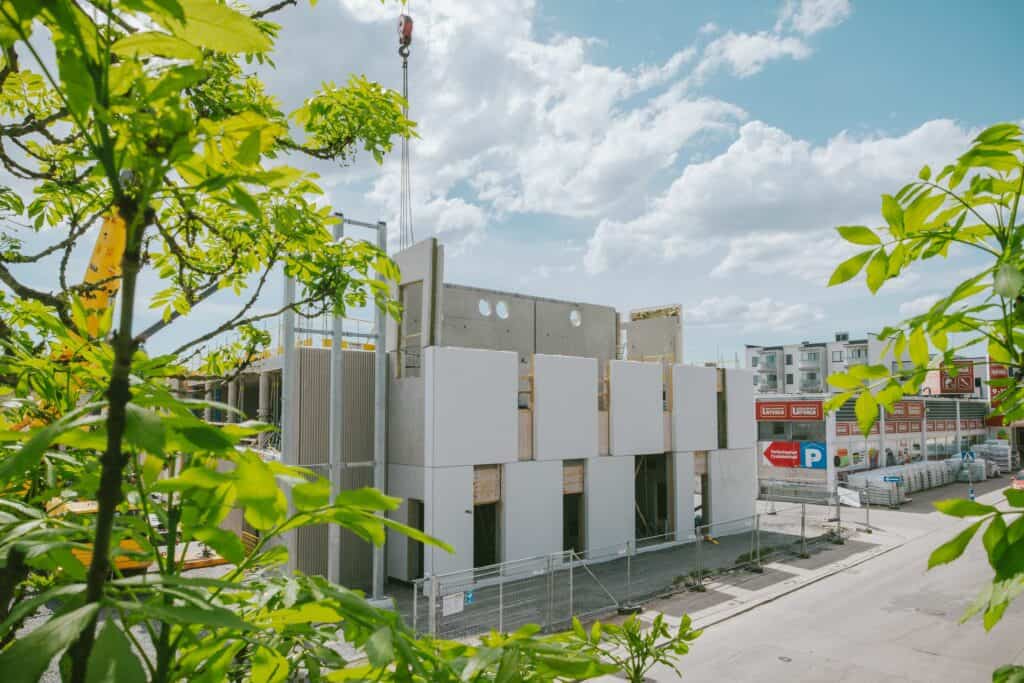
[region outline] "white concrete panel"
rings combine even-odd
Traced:
[[[672,406],[673,428],[672,437],[674,451],[712,450],[718,447],[717,400],[717,368],[693,366],[676,365],[672,367],[673,377],[672,385],[673,395]],[[751,405],[751,416],[753,416],[753,405]]]
[[[694,489],[695,485],[694,454],[690,452],[676,452],[672,454],[673,462],[676,540],[683,541],[688,541],[695,538],[694,531]]]
[[[562,551],[563,517],[562,474],[563,466],[561,461],[509,463],[503,467],[502,480],[502,561],[513,561],[534,556],[555,553]]]
[[[592,458],[598,454],[598,411],[597,401],[598,359],[590,358],[536,354],[533,359],[534,365],[533,453],[536,460],[556,460]]]
[[[426,405],[425,410],[425,454],[427,467],[442,467],[515,462],[518,458],[518,356],[515,352],[445,347],[425,348]]]
[[[634,459],[631,455],[590,458],[585,462],[585,500],[586,552],[598,554],[610,550],[612,546],[620,546],[635,540]]]
[[[453,555],[435,546],[426,546],[424,550],[424,575],[439,574],[473,568],[473,466],[464,467],[426,468],[426,486],[430,494],[424,508],[425,532],[451,545],[455,551]]]
[[[402,502],[398,509],[388,513],[388,517],[404,524],[409,524],[408,499],[412,498],[424,500],[424,468],[404,465],[388,465],[388,495],[402,498]],[[415,577],[408,576],[408,539],[404,535],[388,529],[385,547],[387,564],[387,575],[405,581],[410,580]]]
[[[711,502],[710,520],[713,526],[711,531],[712,535],[727,535],[750,529],[753,524],[752,518],[756,508],[757,486],[757,469],[756,450],[752,448],[742,448],[710,451],[707,460],[709,491]]]
[[[610,361],[610,452],[613,456],[660,453],[664,451],[663,416],[663,398],[662,365],[658,363],[645,363],[633,361]]]
[[[726,410],[727,436],[726,446],[730,449],[755,447],[756,439],[756,430],[753,381],[753,371],[738,369],[725,369]]]

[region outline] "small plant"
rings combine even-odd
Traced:
[[[588,633],[577,618],[573,618],[573,630],[566,635],[572,645],[582,652],[614,666],[632,683],[644,683],[647,673],[657,664],[670,668],[677,676],[681,674],[677,666],[678,659],[689,652],[689,643],[701,635],[702,630],[692,630],[690,616],[684,615],[677,631],[673,634],[663,615],[658,613],[649,629],[645,629],[641,621],[635,616],[630,616],[620,625],[595,622]]]

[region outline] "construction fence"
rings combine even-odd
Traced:
[[[834,517],[835,507],[803,504],[775,505],[775,509],[739,519],[698,526],[695,535],[683,539],[670,534],[577,553],[572,550],[423,578],[412,583],[412,593],[399,600],[398,609],[417,632],[448,639],[470,638],[493,630],[507,633],[527,624],[538,624],[548,633],[567,629],[574,616],[584,620],[632,607],[645,600],[677,591],[702,590],[706,581],[727,571],[760,571],[763,564],[788,557],[807,556],[823,545],[841,541],[853,531],[852,519],[844,525]]]

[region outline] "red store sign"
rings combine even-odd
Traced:
[[[819,421],[823,419],[822,402],[806,401],[759,401],[756,405],[756,420],[761,421]]]

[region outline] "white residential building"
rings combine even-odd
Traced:
[[[837,332],[833,341],[814,342],[806,341],[795,344],[768,346],[747,345],[745,351],[746,367],[754,371],[755,375],[753,381],[756,391],[761,394],[818,394],[838,391],[827,384],[827,377],[831,374],[843,371],[855,364],[884,364],[894,372],[911,367],[909,353],[905,352],[898,364],[891,351],[886,351],[887,342],[879,341],[875,334],[867,334],[864,338],[851,340],[847,332]]]

